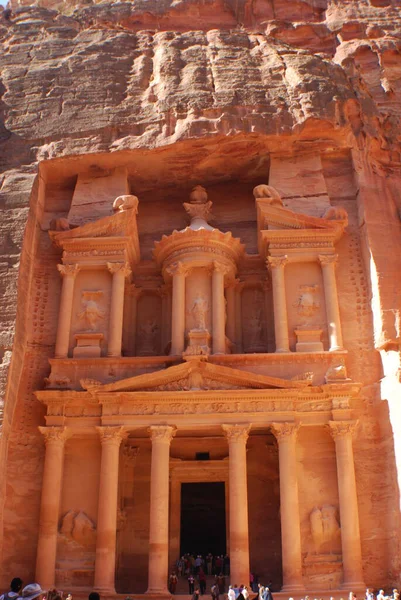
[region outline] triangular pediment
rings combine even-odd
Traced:
[[[82,387],[92,393],[102,392],[141,391],[188,391],[221,389],[269,389],[273,388],[290,389],[299,389],[311,384],[311,378],[295,381],[278,378],[215,364],[199,359],[195,359],[165,369],[128,378],[112,383],[103,385],[99,382],[91,380],[81,380]]]

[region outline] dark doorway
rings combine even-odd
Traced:
[[[192,553],[205,555],[210,552],[214,555],[226,553],[226,525],[225,502],[225,482],[216,482],[208,483],[202,482],[200,483],[182,483],[181,488],[181,531],[180,550],[181,554]]]

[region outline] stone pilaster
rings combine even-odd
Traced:
[[[273,306],[276,352],[289,352],[288,318],[287,313],[287,303],[285,285],[285,266],[288,261],[287,256],[270,256],[267,261],[268,266],[271,270],[272,280]]]
[[[43,476],[38,539],[35,580],[45,589],[55,588],[55,572],[60,501],[62,486],[65,442],[71,434],[63,427],[38,427],[45,439],[46,449]]]
[[[169,539],[168,535],[169,503],[169,457],[171,441],[175,434],[177,428],[167,425],[154,425],[149,428],[152,444],[151,473],[150,508],[149,549],[148,594],[168,594],[167,588],[168,568],[168,545]]]
[[[231,280],[226,287],[227,313],[227,317],[226,330],[227,336],[232,344],[236,344],[236,317],[235,310],[236,312],[235,301],[236,301],[235,296],[236,280]]]
[[[278,442],[279,456],[280,496],[281,532],[282,542],[283,591],[288,592],[303,591],[301,539],[299,509],[299,503],[297,470],[296,441],[299,425],[292,422],[283,423],[272,423],[272,430]]]
[[[251,426],[248,424],[222,425],[224,434],[228,441],[229,451],[229,514],[230,562],[231,581],[248,583],[250,570],[249,551],[249,533],[248,514],[247,481],[246,446]]]
[[[330,346],[330,351],[343,350],[343,343],[339,308],[337,286],[335,271],[335,267],[338,256],[333,254],[334,255],[319,255],[319,260],[322,268],[325,298],[327,322]]]
[[[61,294],[56,338],[55,353],[55,358],[64,358],[68,357],[69,340],[70,336],[74,290],[74,286],[75,278],[80,269],[77,264],[67,265],[58,265],[56,266],[63,278]]]
[[[226,320],[224,289],[224,278],[228,271],[226,266],[216,261],[213,263],[212,280],[212,338],[213,354],[225,354],[225,324]]]
[[[355,590],[364,589],[360,533],[359,516],[352,439],[356,425],[356,421],[330,421],[329,426],[331,434],[335,442],[340,512],[343,567],[343,588]]]
[[[94,588],[106,594],[115,594],[116,539],[117,523],[118,492],[119,456],[120,445],[126,434],[123,427],[97,427],[101,443],[101,464],[99,488],[96,550]]]

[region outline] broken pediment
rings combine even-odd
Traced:
[[[271,186],[258,186],[254,191],[257,214],[259,251],[263,255],[267,248],[278,244],[281,248],[287,245],[288,247],[305,244],[318,247],[327,244],[334,245],[341,237],[348,222],[347,212],[342,207],[329,207],[321,218],[295,212],[284,207],[278,194]],[[266,198],[255,190],[266,187]]]
[[[301,380],[288,380],[282,379],[209,363],[203,360],[193,360],[161,370],[132,377],[109,384],[102,385],[99,381],[81,379],[81,386],[91,393],[121,391],[173,391],[233,389],[268,389],[272,388],[287,389],[299,389],[311,385],[311,376]]]

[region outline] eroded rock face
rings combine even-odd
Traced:
[[[400,573],[399,494],[401,477],[400,353],[401,195],[400,191],[401,9],[397,0],[241,0],[179,0],[160,0],[113,3],[39,2],[12,1],[0,21],[0,113],[1,207],[0,240],[0,372],[1,468],[0,513],[4,508],[3,585],[8,585],[10,571],[18,569],[25,581],[33,580],[43,452],[36,426],[43,424],[42,408],[35,403],[31,392],[41,387],[48,372],[47,359],[54,355],[54,313],[48,307],[48,297],[59,293],[59,283],[52,270],[57,257],[46,235],[51,219],[67,218],[78,176],[100,177],[115,169],[127,168],[131,191],[146,200],[163,187],[163,199],[174,197],[174,189],[210,182],[227,195],[241,195],[235,179],[249,183],[249,190],[264,180],[278,188],[285,204],[319,217],[331,206],[345,206],[349,216],[348,238],[343,243],[344,265],[340,271],[343,321],[349,354],[349,376],[362,383],[361,406],[364,415],[355,451],[366,582],[378,586],[396,584]],[[245,224],[253,216],[244,203],[236,227],[250,252],[256,252],[256,245]],[[144,204],[142,219],[162,232],[169,227]],[[143,230],[143,246],[150,259],[149,224]],[[218,219],[229,208],[214,201]]]

